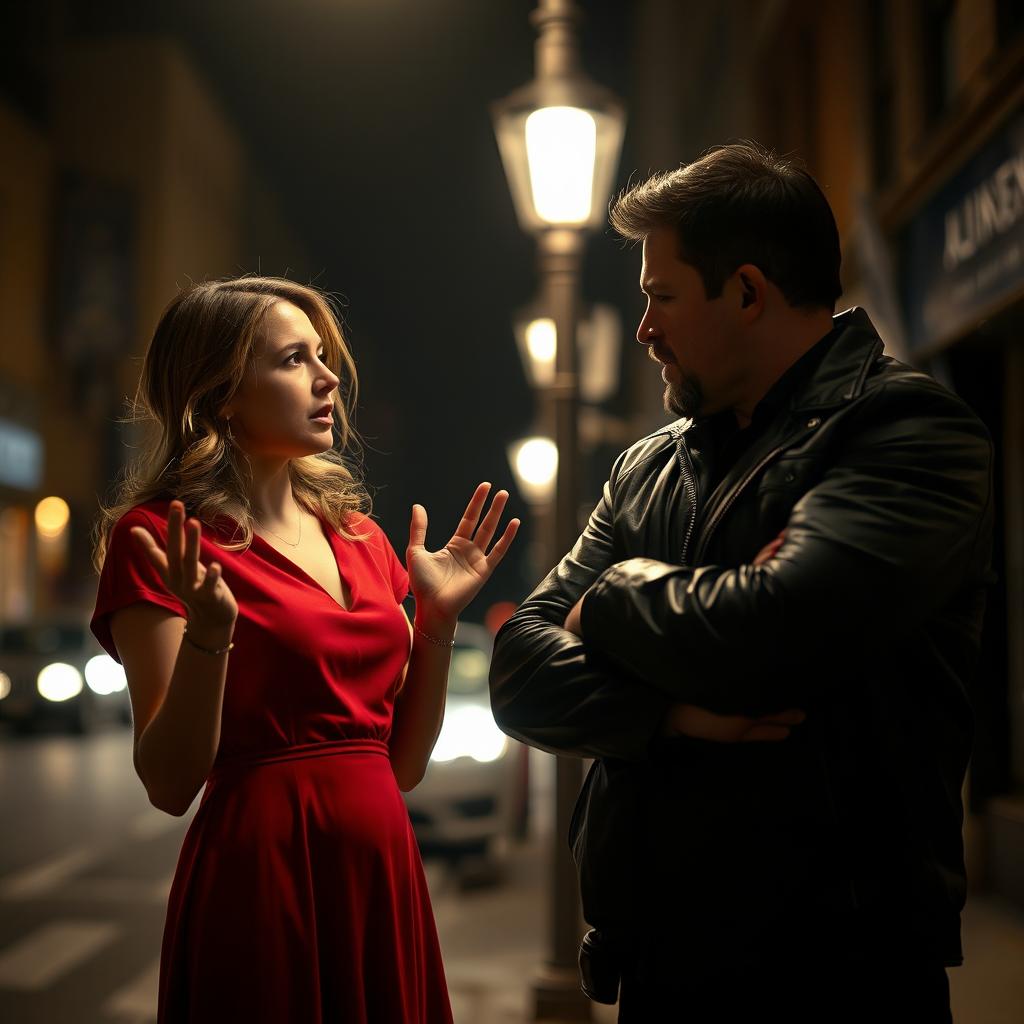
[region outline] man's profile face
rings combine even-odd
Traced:
[[[640,285],[647,298],[647,306],[636,335],[638,342],[648,348],[650,356],[662,365],[662,378],[666,386],[664,397],[666,410],[678,416],[694,417],[714,413],[730,407],[733,386],[742,368],[737,365],[737,331],[739,323],[726,299],[727,290],[718,298],[710,300],[706,297],[703,281],[696,269],[679,258],[677,232],[672,226],[653,230],[643,241],[643,261]]]

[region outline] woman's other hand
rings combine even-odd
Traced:
[[[167,588],[188,607],[190,623],[209,628],[233,625],[238,615],[238,604],[222,576],[220,563],[213,562],[206,568],[199,560],[201,525],[197,519],[185,520],[184,503],[174,499],[170,504],[167,523],[167,551],[163,551],[150,532],[142,527],[133,527],[130,532],[141,545],[150,561],[160,574]]]
[[[426,550],[427,512],[423,506],[416,504],[412,509],[409,543],[406,560],[418,612],[442,620],[454,620],[477,594],[506,554],[520,525],[519,519],[511,519],[499,539],[491,546],[508,498],[508,492],[503,490],[496,494],[487,513],[481,518],[491,486],[485,482],[477,487],[455,532],[442,550],[434,552]]]

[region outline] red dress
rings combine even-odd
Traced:
[[[346,611],[309,575],[257,535],[248,551],[228,552],[213,543],[204,523],[200,559],[218,562],[240,608],[228,664],[219,753],[184,841],[170,894],[161,959],[159,1011],[160,1024],[191,1022],[291,1024],[451,1024],[451,1016],[441,957],[419,853],[387,755],[395,688],[409,652],[409,632],[399,604],[408,591],[408,576],[380,528],[363,515],[351,520],[352,532],[370,534],[365,541],[347,541],[326,522],[320,521],[352,598]],[[108,625],[112,611],[137,602],[150,602],[187,617],[187,609],[169,592],[128,530],[142,524],[166,547],[167,500],[137,505],[115,524],[102,573],[91,629],[111,656],[118,658]]]

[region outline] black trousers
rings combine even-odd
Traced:
[[[790,964],[751,968],[697,978],[689,976],[683,963],[674,970],[632,957],[623,964],[618,1017],[620,1024],[738,1024],[777,1020],[785,1024],[952,1024],[947,973],[941,964],[900,961],[892,959],[863,962]]]

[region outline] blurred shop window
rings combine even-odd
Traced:
[[[868,106],[871,119],[871,153],[872,183],[876,190],[882,190],[892,179],[895,168],[895,123],[893,113],[895,105],[893,46],[891,26],[891,7],[887,0],[869,0],[867,7],[866,28],[868,37],[867,51],[869,55],[868,82],[870,91]]]
[[[50,119],[51,92],[49,68],[53,60],[54,37],[59,28],[60,11],[57,5],[49,3],[13,3],[4,5],[3,27],[0,31],[0,98],[6,98],[38,125],[45,125]]]
[[[130,189],[83,172],[68,170],[61,175],[58,187],[56,247],[53,272],[52,337],[55,354],[61,365],[67,405],[95,425],[111,417],[111,410],[118,407],[117,383],[119,362],[128,355],[134,332],[137,252],[137,199]]]
[[[955,0],[923,0],[920,8],[922,20],[921,31],[924,86],[924,112],[926,125],[930,126],[941,117],[950,105],[956,89],[956,61],[954,28]]]
[[[772,149],[798,155],[814,173],[818,157],[819,136],[818,127],[821,98],[820,82],[821,66],[816,25],[800,20],[801,11],[794,7],[776,32],[776,45],[767,47],[764,62],[758,69],[759,95],[758,121],[763,126],[761,140]],[[776,54],[783,48],[792,54],[792,59],[780,66]]]
[[[804,159],[812,170],[816,168],[819,154],[818,141],[818,105],[820,101],[819,78],[819,48],[814,24],[806,24],[800,27],[798,39],[798,82],[797,86],[800,122],[800,145]]]
[[[30,509],[13,505],[0,509],[0,622],[14,622],[26,619],[29,615],[31,598],[28,587],[30,575],[29,556],[32,540]]]
[[[1005,47],[1016,41],[1024,29],[1024,4],[1019,0],[997,0],[996,7],[997,39],[1000,46]]]

